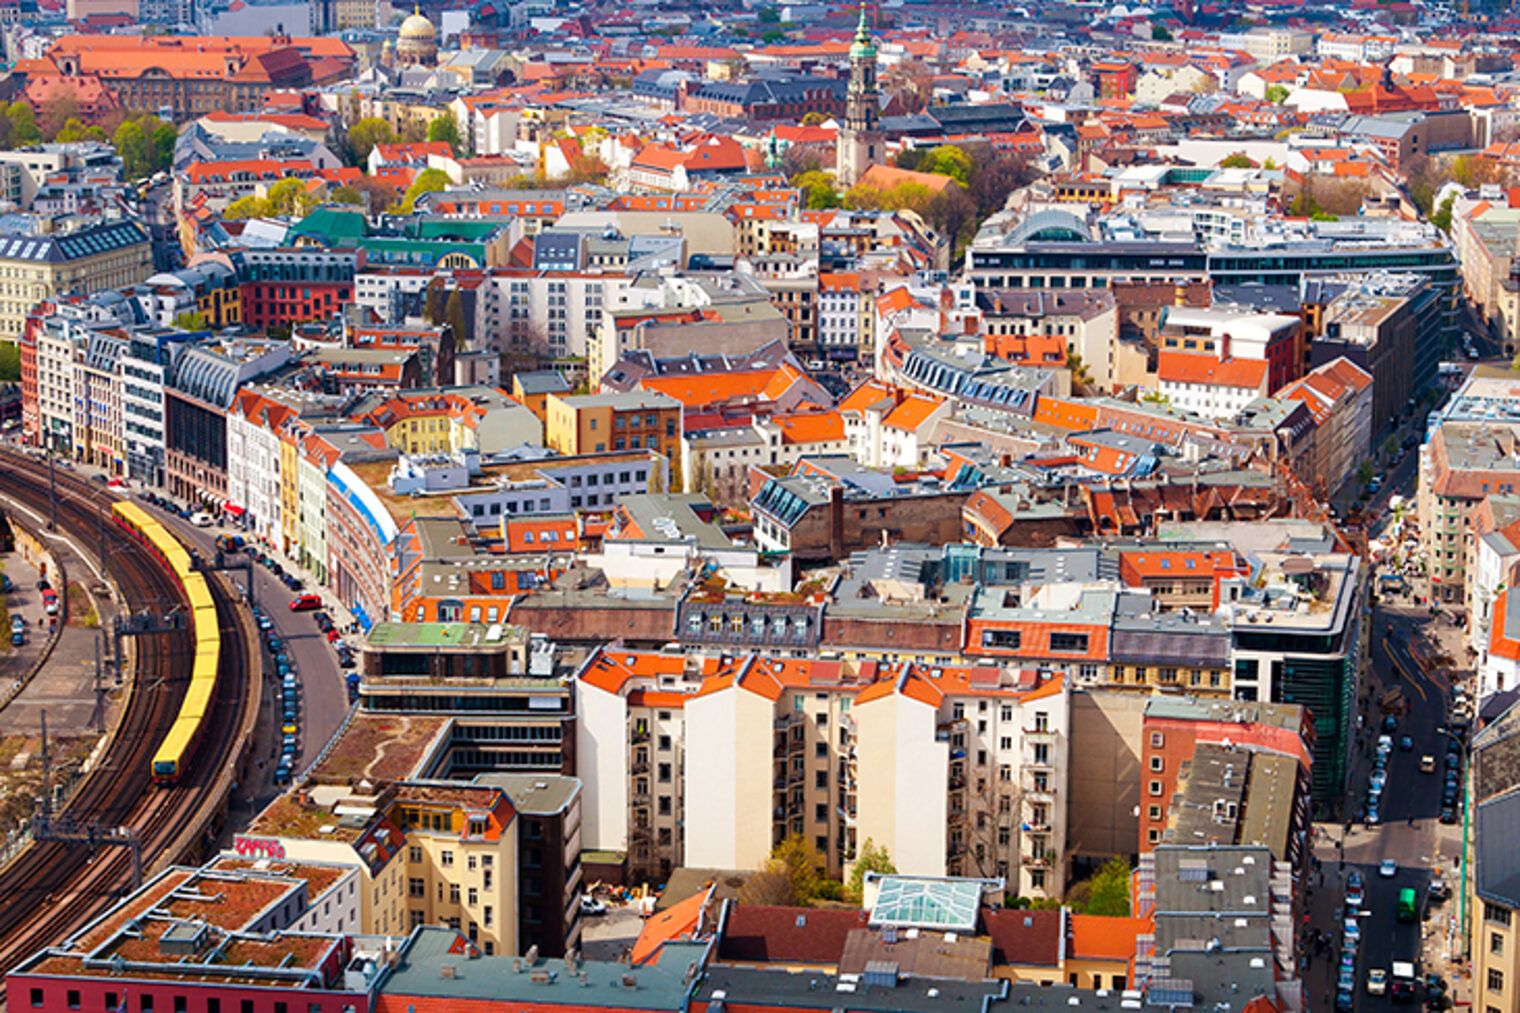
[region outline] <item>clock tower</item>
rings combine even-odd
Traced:
[[[866,6],[862,1],[856,35],[849,51],[850,71],[845,122],[838,134],[836,146],[836,178],[840,189],[851,187],[872,165],[884,161],[885,143],[879,126],[880,108],[877,80],[877,50],[867,25]]]

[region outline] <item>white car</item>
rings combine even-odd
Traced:
[[[582,896],[580,903],[580,910],[583,915],[594,916],[604,915],[607,910],[607,905],[602,901],[588,894]]]
[[[201,511],[190,514],[189,520],[192,524],[198,527],[208,527],[212,525],[213,519],[211,514]]]
[[[1391,859],[1385,859],[1379,865],[1379,875],[1384,878],[1392,878],[1396,876],[1398,871],[1397,863]]]
[[[1387,974],[1386,970],[1378,968],[1369,969],[1366,984],[1366,990],[1369,995],[1385,995],[1387,990]]]

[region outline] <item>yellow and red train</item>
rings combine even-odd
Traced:
[[[219,668],[220,636],[216,608],[204,575],[192,569],[189,552],[165,527],[134,502],[122,500],[112,504],[115,522],[169,567],[189,603],[190,627],[195,647],[189,685],[177,717],[151,762],[154,781],[165,786],[176,783],[182,774],[209,717]]]

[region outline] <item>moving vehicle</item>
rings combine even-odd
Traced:
[[[111,505],[114,521],[166,565],[179,585],[189,606],[190,631],[195,650],[190,666],[190,680],[178,714],[151,761],[153,781],[161,785],[172,785],[178,781],[195,749],[210,711],[218,674],[221,642],[216,607],[204,575],[191,568],[190,555],[181,542],[140,506],[130,500],[120,500]]]
[[[241,536],[224,534],[217,537],[215,544],[217,549],[226,552],[234,552],[243,548],[244,544],[244,540]]]
[[[209,527],[213,523],[213,519],[211,515],[203,511],[197,511],[189,515],[189,521],[194,525],[198,527]]]
[[[57,593],[50,588],[43,592],[43,597],[44,611],[49,615],[57,615],[59,611],[59,603]]]
[[[1399,890],[1397,905],[1397,917],[1399,921],[1418,921],[1418,908],[1417,891],[1412,887],[1404,887]]]
[[[1434,773],[1435,769],[1435,760],[1433,755],[1427,754],[1421,756],[1420,765],[1420,771],[1423,773]]]
[[[1366,984],[1366,990],[1369,995],[1386,995],[1388,980],[1388,976],[1386,970],[1379,968],[1369,969]]]
[[[1391,859],[1384,859],[1379,865],[1379,875],[1384,878],[1392,878],[1396,876],[1398,871],[1397,863]]]
[[[315,594],[302,594],[292,600],[289,607],[292,612],[303,611],[310,611],[319,608],[322,604],[319,596]]]

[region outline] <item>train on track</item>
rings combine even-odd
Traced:
[[[166,528],[135,503],[118,500],[112,507],[115,522],[166,565],[183,591],[189,604],[190,628],[195,646],[189,685],[177,717],[152,760],[152,777],[159,785],[172,785],[178,781],[209,719],[220,661],[220,633],[216,608],[205,576],[192,569],[190,553]]]

